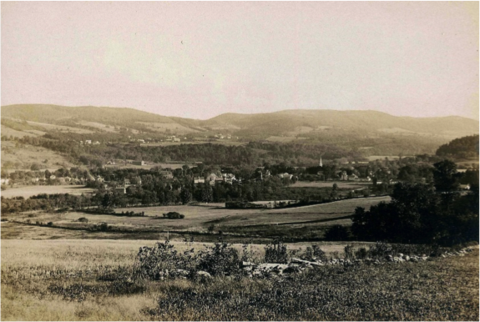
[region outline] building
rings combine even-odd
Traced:
[[[114,191],[118,193],[125,194],[126,194],[126,186],[118,186],[116,187],[115,187]]]
[[[133,161],[132,164],[137,165],[138,165],[142,166],[146,164],[145,161],[141,160],[143,161]]]
[[[195,177],[194,180],[194,184],[203,184],[205,183],[205,179],[201,177]]]

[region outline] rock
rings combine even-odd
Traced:
[[[300,267],[296,266],[289,266],[283,270],[283,273],[288,274],[297,273],[301,272],[301,271]]]
[[[176,275],[184,277],[189,275],[189,272],[186,270],[182,269],[178,269],[174,272],[176,272]]]
[[[388,260],[386,261],[393,262],[394,261],[394,257],[391,255],[387,255],[386,259]]]
[[[303,260],[296,258],[292,258],[291,263],[298,264],[308,265],[319,266],[324,266],[320,263],[322,262],[312,261]]]
[[[255,266],[255,264],[251,262],[242,261],[241,266],[242,267],[250,267]]]
[[[283,274],[283,271],[289,266],[286,264],[265,263],[261,264],[256,267],[253,273],[254,276],[259,276],[268,275],[272,273],[277,274]]]
[[[196,274],[196,276],[203,278],[208,279],[212,278],[211,274],[207,273],[209,272],[201,271],[197,271]]]
[[[410,260],[410,256],[406,255],[403,257],[405,261],[409,261]]]

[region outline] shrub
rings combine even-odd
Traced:
[[[350,260],[355,258],[353,245],[346,245],[344,249],[345,254],[345,258]]]
[[[158,242],[152,247],[141,247],[135,261],[133,273],[134,278],[149,279],[157,280],[170,277],[171,276],[175,276],[175,269],[181,269],[191,271],[196,268],[196,260],[193,249],[185,251],[182,255],[175,250],[173,245],[170,245],[168,239],[163,243]]]
[[[362,247],[358,249],[355,253],[355,257],[358,259],[363,259],[367,258],[368,254],[368,252],[366,248],[364,247]]]
[[[301,256],[300,257],[305,260],[312,261],[316,260],[327,261],[327,258],[325,253],[323,250],[322,251],[318,245],[312,245],[311,247],[307,247],[305,253]]]
[[[48,222],[47,225],[48,226],[50,227],[53,226],[53,222]]]
[[[84,217],[82,217],[77,220],[79,222],[88,223],[88,219]]]
[[[170,219],[183,219],[185,216],[184,215],[177,212],[167,212],[169,213],[164,213],[163,216]]]
[[[339,225],[334,225],[328,229],[325,235],[325,239],[329,241],[344,241],[349,239],[349,235],[348,230],[346,227]]]
[[[271,263],[287,263],[288,261],[287,246],[283,244],[281,240],[277,239],[275,239],[272,243],[267,245],[265,248],[265,261]]]
[[[203,251],[199,252],[198,259],[198,269],[206,271],[214,276],[223,275],[233,275],[238,274],[241,272],[239,264],[240,260],[239,259],[238,251],[225,242],[219,241],[212,246]]]

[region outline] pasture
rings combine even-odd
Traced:
[[[196,140],[192,141],[188,140],[184,140],[186,141],[176,142],[167,142],[147,143],[143,143],[139,145],[148,147],[163,146],[172,146],[186,144],[193,144],[197,145],[204,144],[216,144],[230,146],[240,146],[248,144],[246,143],[248,142],[244,142],[229,140]]]
[[[451,321],[478,320],[479,313],[478,280],[478,248],[463,257],[436,258],[430,261],[416,263],[408,262],[399,264],[385,263],[381,265],[329,266],[320,267],[286,278],[249,278],[245,276],[219,276],[204,282],[188,279],[143,280],[132,283],[126,278],[132,274],[134,261],[139,247],[153,245],[154,241],[90,240],[51,240],[45,241],[15,240],[3,240],[2,244],[1,283],[1,320],[224,320],[359,320],[447,320]],[[197,243],[171,242],[179,253],[194,248],[196,252],[210,246]],[[343,249],[344,244],[320,244],[321,249],[331,256]],[[257,259],[262,256],[263,245],[249,245]],[[287,245],[290,251],[295,247],[301,252],[299,245]],[[241,245],[233,245],[237,250]]]
[[[367,198],[349,199],[328,203],[299,207],[271,209],[226,209],[224,203],[151,207],[116,208],[117,214],[125,211],[144,212],[146,216],[138,217],[130,217],[107,214],[89,214],[81,212],[51,213],[40,212],[36,213],[8,214],[3,218],[25,222],[52,222],[54,227],[37,227],[42,230],[41,239],[47,239],[51,234],[59,238],[107,238],[111,234],[112,238],[125,238],[123,233],[136,234],[126,238],[139,238],[149,239],[164,236],[169,232],[180,234],[203,234],[203,240],[214,240],[221,231],[242,240],[255,239],[266,237],[280,236],[301,238],[303,236],[314,239],[323,236],[325,229],[333,225],[351,226],[351,216],[357,206],[368,208],[377,203],[390,200],[388,196]],[[29,231],[23,232],[17,226],[22,224],[11,223],[2,226],[2,234],[16,238],[20,238]],[[88,231],[90,226],[106,223],[113,228],[108,232],[96,232]],[[168,219],[163,217],[163,213],[176,212],[186,215],[184,219]],[[88,223],[77,222],[82,217],[87,219]],[[84,233],[74,233],[70,230],[64,229],[75,229]]]
[[[66,194],[66,193],[74,195],[88,194],[94,192],[94,189],[86,188],[82,185],[60,185],[50,186],[52,185],[45,186],[41,186],[25,186],[17,188],[12,188],[2,191],[1,194],[4,198],[21,197],[28,198],[40,194]]]
[[[367,182],[344,181],[315,181],[311,182],[307,181],[298,181],[293,184],[289,185],[289,188],[332,188],[333,184],[337,184],[339,189],[360,189],[364,188],[372,183]]]
[[[28,171],[33,163],[41,164],[42,170],[47,169],[56,170],[62,167],[72,168],[75,165],[69,161],[62,155],[51,150],[42,147],[29,145],[21,145],[17,146],[13,141],[2,141],[1,151],[1,157],[2,169],[16,168]]]

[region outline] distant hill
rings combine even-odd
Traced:
[[[79,135],[97,133],[120,134],[127,129],[129,134],[147,137],[153,133],[164,134],[189,135],[193,138],[204,138],[218,133],[229,134],[245,141],[286,142],[314,144],[330,144],[363,151],[368,155],[376,154],[399,155],[397,154],[434,153],[437,147],[453,139],[478,133],[479,125],[478,121],[457,116],[429,118],[399,117],[376,111],[300,110],[286,110],[272,113],[244,114],[228,113],[206,120],[198,120],[176,117],[169,117],[128,108],[117,108],[86,106],[72,107],[50,105],[23,104],[3,106],[1,110],[2,130],[14,136],[29,135],[38,135],[45,132],[54,131],[65,133],[75,133]]]
[[[463,133],[471,134],[478,133],[478,121],[457,116],[429,118],[399,117],[376,111],[348,111],[326,110],[286,110],[280,112],[260,114],[238,114],[230,113],[220,115],[204,122],[210,126],[221,124],[233,126],[246,133],[261,133],[266,132],[275,135],[280,135],[298,130],[304,133],[337,129],[353,131],[375,131],[379,133],[393,133],[412,134],[417,133],[434,135],[457,136]]]

